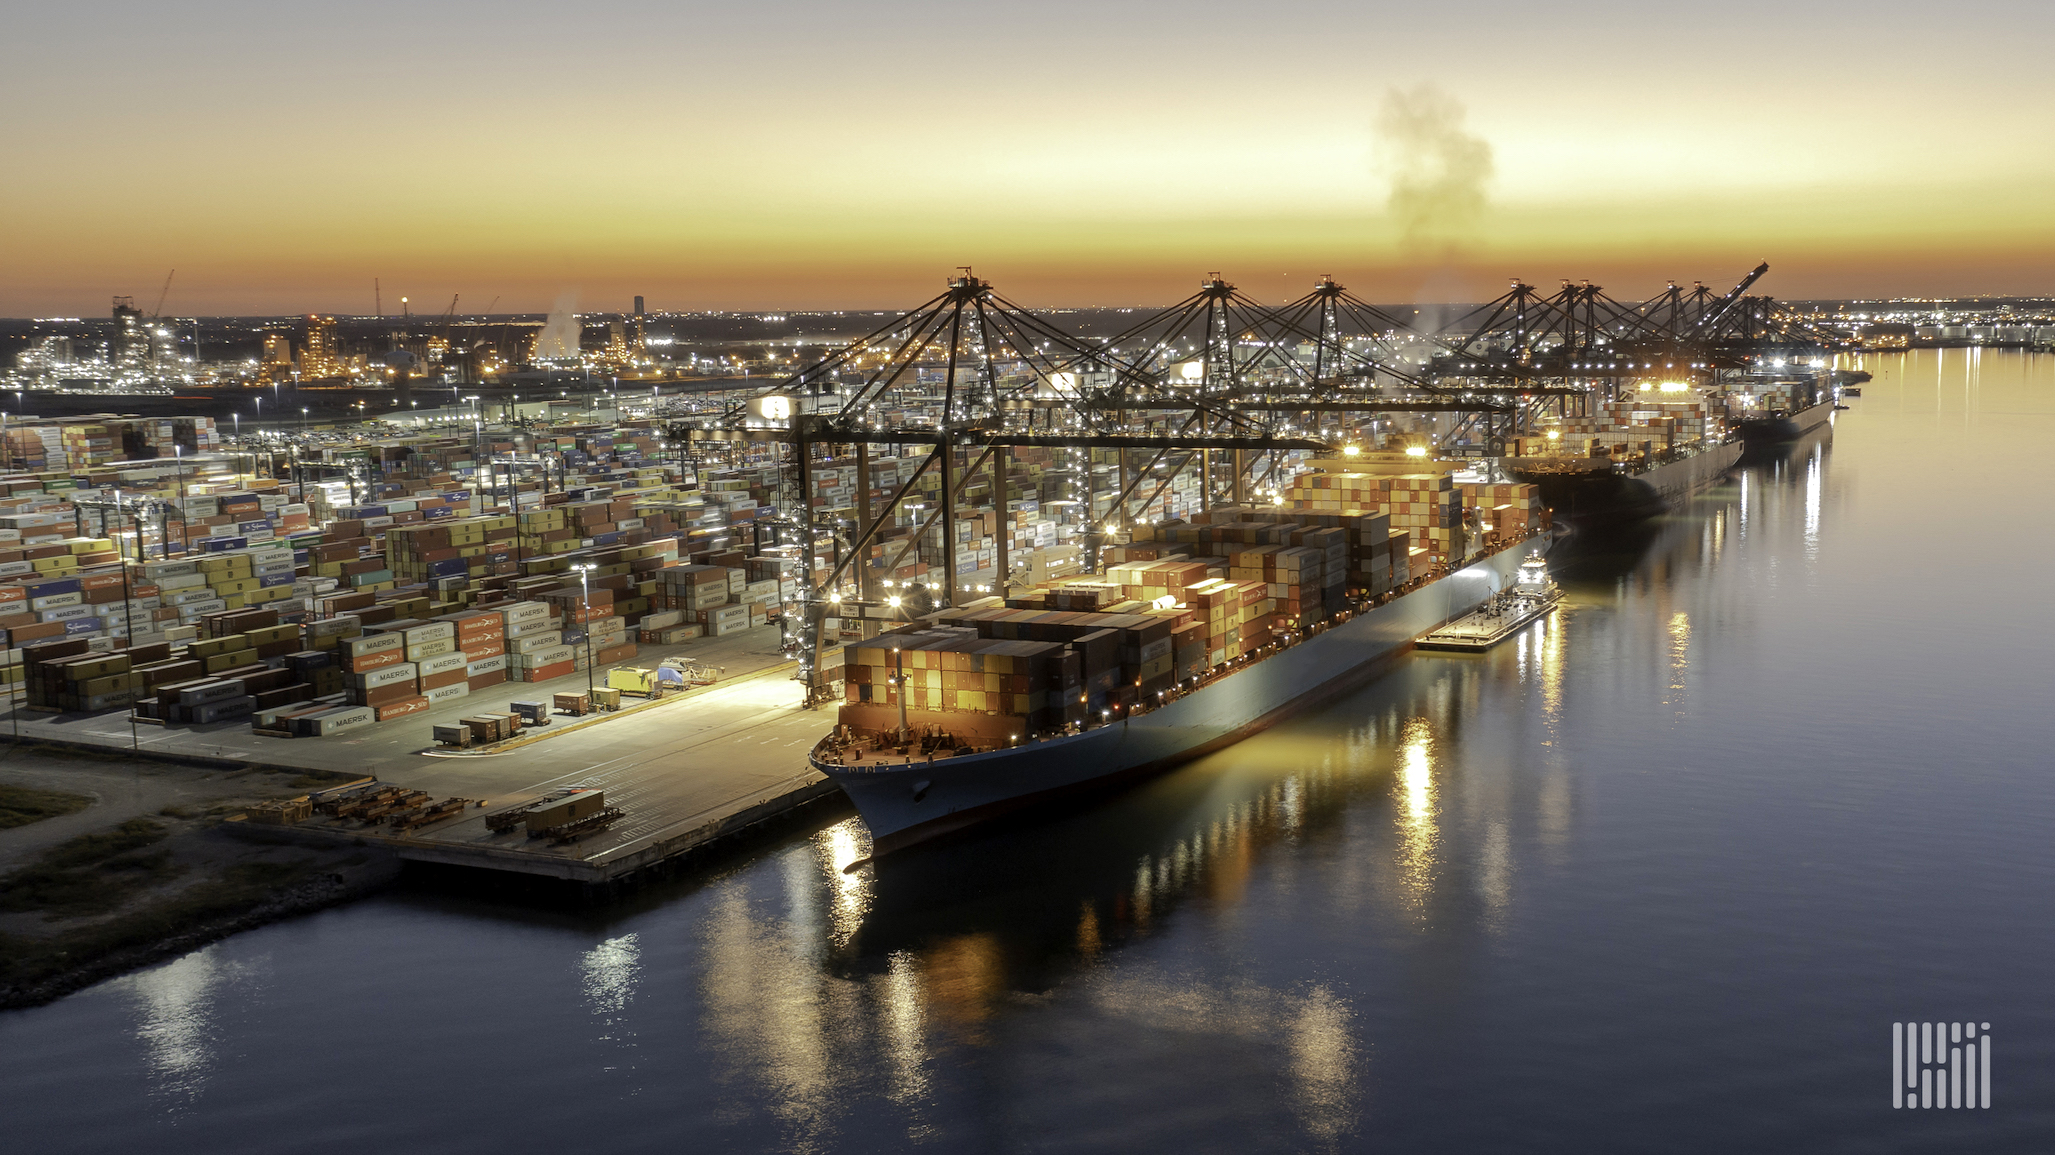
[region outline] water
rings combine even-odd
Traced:
[[[1830,436],[1705,497],[1626,554],[1577,560],[1568,609],[1486,657],[1417,657],[1355,697],[1074,817],[845,875],[866,849],[860,822],[842,820],[617,909],[573,915],[407,892],[263,929],[40,1009],[0,1016],[0,1102],[13,1150],[468,1151],[531,1149],[1150,1151],[2028,1151],[2055,1136],[2051,819],[2053,498],[2042,449],[2055,435],[2055,359],[1954,351],[1871,360],[1877,378]],[[1990,1022],[1997,1056],[1991,1111],[1892,1111],[1889,1024],[1904,1019]]]

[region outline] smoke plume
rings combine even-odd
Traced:
[[[1406,246],[1421,249],[1451,249],[1464,237],[1487,207],[1487,187],[1494,173],[1493,151],[1488,141],[1465,130],[1466,109],[1458,100],[1429,82],[1404,90],[1388,90],[1376,121],[1378,156],[1391,181],[1387,206]]]
[[[536,337],[532,358],[536,360],[563,360],[576,359],[580,354],[580,340],[582,328],[575,312],[577,298],[575,292],[565,292],[559,296],[545,324]]]

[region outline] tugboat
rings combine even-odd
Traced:
[[[1418,639],[1415,644],[1418,649],[1466,652],[1483,652],[1551,611],[1561,599],[1561,591],[1549,574],[1545,561],[1538,550],[1520,563],[1512,584],[1505,590],[1495,595],[1477,610]]]

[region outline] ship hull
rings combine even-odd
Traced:
[[[1023,747],[894,767],[845,767],[813,758],[814,766],[841,786],[872,831],[874,856],[952,833],[1018,810],[1152,775],[1233,744],[1292,715],[1354,688],[1411,648],[1415,639],[1476,608],[1506,583],[1526,551],[1515,546],[1501,551],[1134,718]]]
[[[1831,418],[1836,403],[1832,394],[1827,394],[1818,403],[1786,416],[1750,419],[1737,423],[1735,430],[1751,458],[1758,457],[1797,440],[1825,425]]]
[[[1697,491],[1717,482],[1740,461],[1745,447],[1737,441],[1707,447],[1700,452],[1633,474],[1603,469],[1570,473],[1530,471],[1515,467],[1510,471],[1517,480],[1537,485],[1540,498],[1556,522],[1581,535],[1599,535],[1631,529],[1684,503]]]

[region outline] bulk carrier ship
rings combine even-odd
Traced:
[[[1182,601],[1172,592],[1147,603],[1113,603],[1107,610],[1025,611],[990,605],[934,615],[935,627],[913,626],[859,645],[889,655],[892,665],[864,667],[885,677],[852,687],[836,730],[810,753],[811,764],[842,787],[872,831],[874,856],[959,830],[1035,804],[1155,774],[1241,740],[1356,686],[1412,647],[1415,639],[1477,608],[1503,589],[1531,548],[1525,531],[1449,570],[1369,597],[1308,599],[1308,612],[1253,639],[1246,652],[1203,651],[1199,662],[1186,664],[1170,637],[1181,612],[1208,599],[1200,585]],[[1045,707],[997,714],[906,712],[912,682],[950,677],[1025,689],[1015,669],[1032,669]],[[1120,648],[1118,694],[1094,687],[1095,671],[1083,666],[1098,643]],[[1040,643],[1009,639],[1012,624],[1070,641]],[[954,656],[955,671],[936,669],[936,653]],[[936,644],[937,629],[958,635]],[[1013,697],[1032,707],[1030,694]]]

